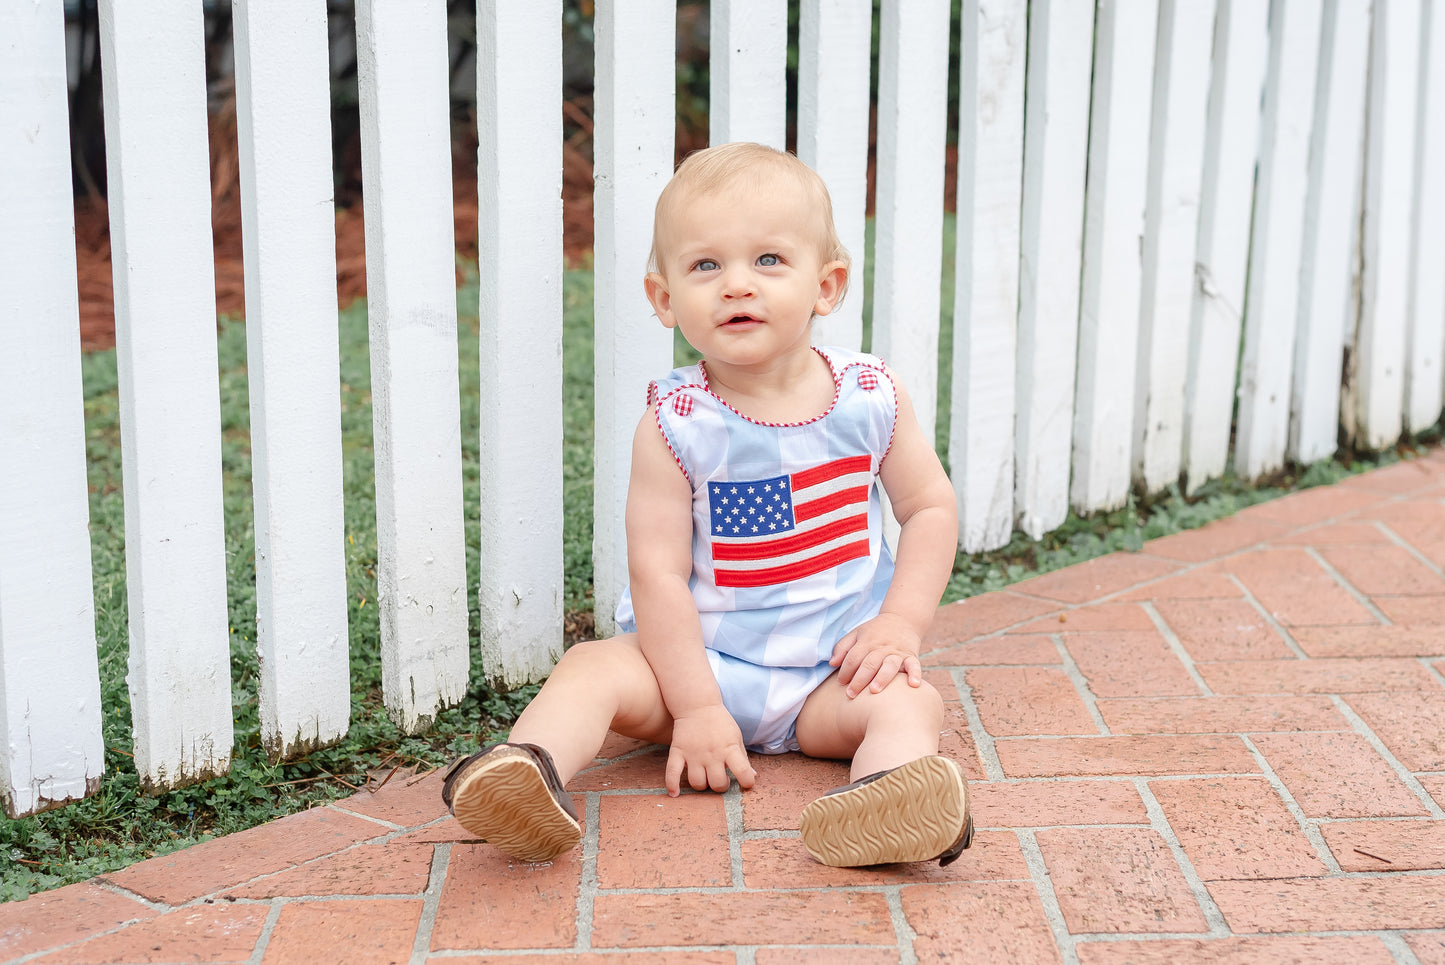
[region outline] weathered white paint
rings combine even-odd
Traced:
[[[1356,445],[1379,451],[1399,439],[1403,426],[1403,402],[1413,203],[1420,11],[1419,0],[1375,0],[1369,88],[1369,117],[1362,220],[1363,263],[1360,316],[1352,360],[1355,375],[1351,382]]]
[[[1331,456],[1337,448],[1343,355],[1346,333],[1353,333],[1363,127],[1370,30],[1369,0],[1330,0],[1325,5],[1321,41],[1321,58],[1312,132],[1304,229],[1288,452],[1289,459],[1306,464]]]
[[[483,4],[478,11],[479,230],[481,410],[480,478],[481,482],[480,639],[484,674],[508,687],[542,680],[562,653],[563,589],[562,394],[562,8],[560,0],[521,5]]]
[[[1235,473],[1242,479],[1253,479],[1283,466],[1287,444],[1295,325],[1298,307],[1303,224],[1322,6],[1320,0],[1292,0],[1273,5],[1270,24],[1271,39],[1245,313],[1245,338],[1241,364],[1234,462]]]
[[[1445,344],[1445,173],[1445,74],[1445,5],[1436,0],[1421,7],[1420,74],[1416,128],[1417,132],[1410,288],[1408,367],[1406,371],[1406,429],[1418,433],[1439,420],[1442,406],[1441,359]]]
[[[227,771],[233,739],[222,510],[219,396],[202,19],[200,6],[185,0],[162,0],[144,5],[106,0],[99,7],[121,425],[130,647],[128,681],[132,704],[135,763],[143,788],[170,788]]]
[[[1022,181],[1027,0],[987,0],[965,10],[961,23],[957,192],[957,228],[949,459],[958,506],[960,546],[966,553],[1006,546],[1013,530],[1015,358],[1017,338],[1021,185]]]
[[[257,646],[260,657],[259,706],[262,743],[273,757],[289,757],[338,741],[348,729],[350,706],[349,644],[345,566],[334,229],[327,22],[325,0],[235,0],[233,7],[238,132],[246,290],[246,312],[256,550]]]
[[[714,145],[737,141],[753,141],[783,149],[786,136],[786,88],[787,0],[712,0],[710,5],[709,108],[709,142]]]
[[[898,375],[909,394],[926,437],[933,440],[936,422],[942,235],[948,65],[949,3],[945,0],[911,0],[907,3],[890,2],[883,6],[880,31],[874,281],[871,348]]]
[[[644,410],[648,383],[671,369],[673,334],[656,320],[643,292],[656,198],[673,171],[675,111],[675,0],[598,0],[595,19],[596,69],[594,155],[595,468],[594,473],[594,597],[597,634],[602,637],[615,631],[614,613],[627,579],[625,505],[633,435]]]
[[[0,631],[0,808],[13,819],[95,793],[104,767],[100,693],[93,611],[67,104],[66,67],[61,0],[0,6],[0,403]]]
[[[1094,23],[1094,5],[1058,0],[1032,0],[1029,23],[1018,328],[1015,506],[1021,530],[1037,539],[1067,518],[1079,301],[1079,283]]]
[[[826,319],[814,324],[814,342],[859,350],[862,345],[862,315],[866,253],[867,166],[869,146],[870,48],[872,32],[872,0],[802,0],[799,23],[797,142],[797,156],[817,171],[829,189],[838,236],[852,259],[849,288],[844,300]]]
[[[1220,0],[1216,21],[1201,193],[1195,288],[1191,313],[1184,438],[1186,491],[1193,492],[1206,481],[1224,473],[1228,457],[1244,299],[1262,87],[1267,59],[1267,4],[1251,0]]]
[[[1156,492],[1178,481],[1181,471],[1190,312],[1193,298],[1194,274],[1215,0],[1161,0],[1151,125],[1151,142],[1142,259],[1138,360],[1134,405],[1133,475],[1146,492]]]
[[[1133,428],[1145,203],[1149,169],[1150,126],[1158,0],[1100,0],[1097,8],[1080,305],[1071,494],[1072,506],[1082,514],[1115,508],[1126,502],[1131,479]]]
[[[445,3],[435,0],[423,5],[405,0],[362,0],[357,6],[358,75],[360,98],[378,527],[378,604],[381,608],[383,694],[390,718],[407,733],[425,730],[439,710],[461,701],[468,679],[467,590],[464,543]]]

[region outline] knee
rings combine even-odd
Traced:
[[[883,711],[888,714],[906,715],[930,726],[942,727],[944,714],[942,696],[926,679],[917,687],[910,686],[901,678],[874,697],[881,702]]]

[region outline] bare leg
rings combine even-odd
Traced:
[[[594,758],[610,729],[624,735],[658,743],[670,742],[672,724],[653,673],[641,652],[634,634],[575,644],[564,655],[541,690],[521,714],[510,734],[511,742],[537,744],[550,752],[563,785]]]
[[[938,752],[943,713],[941,696],[927,681],[917,688],[909,687],[902,674],[877,695],[867,691],[850,700],[835,674],[818,687],[808,698],[798,718],[796,735],[802,752],[810,756],[838,759],[852,758],[850,781]]]

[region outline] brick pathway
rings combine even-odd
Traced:
[[[579,851],[542,867],[512,863],[443,815],[435,772],[1,908],[0,957],[21,962],[480,963],[484,962],[903,963],[938,959],[980,962],[1317,962],[1445,964],[1445,452],[1255,507],[1235,517],[941,609],[925,654],[931,680],[950,700],[944,747],[969,769],[980,834],[956,864],[837,870],[814,864],[796,839],[799,810],[811,797],[846,780],[844,765],[793,756],[759,759],[756,789],[668,798],[660,792],[662,751],[615,739],[571,787],[588,832]]]

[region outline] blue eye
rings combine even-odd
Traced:
[[[758,265],[764,267],[774,267],[781,263],[778,255],[770,253],[759,257],[757,261]]]
[[[710,259],[702,259],[694,266],[696,270],[707,271],[714,271],[720,268],[719,264],[715,261]]]

